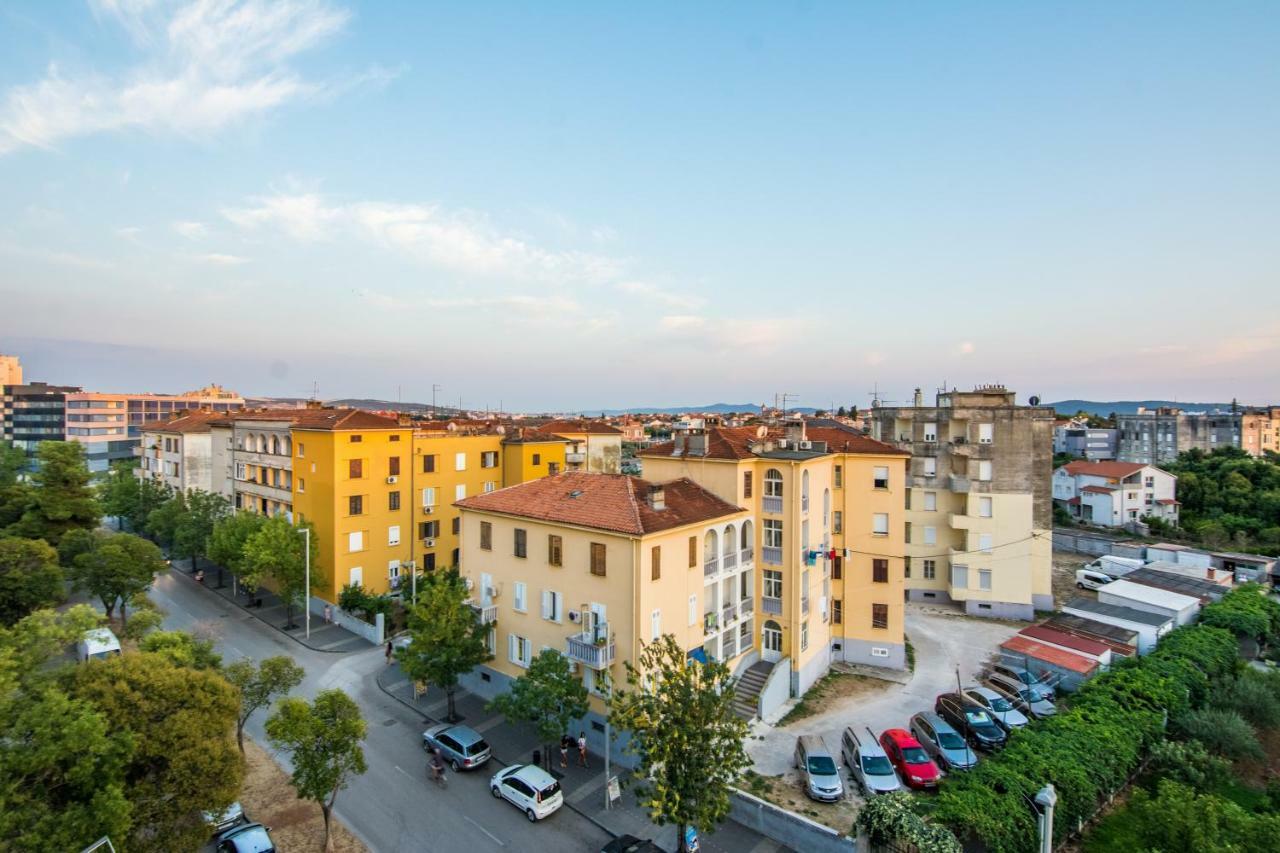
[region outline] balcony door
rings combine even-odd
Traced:
[[[778,662],[782,656],[782,631],[779,625],[771,619],[764,623],[762,630],[762,659],[767,662]]]

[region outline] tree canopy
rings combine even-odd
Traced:
[[[10,533],[27,538],[43,539],[55,547],[68,530],[79,528],[94,529],[100,520],[100,508],[92,488],[83,445],[72,441],[47,441],[40,444],[37,451],[38,467],[31,477],[33,487],[26,492],[26,505],[20,518],[12,525]]]
[[[192,559],[192,568],[198,568],[198,559],[208,555],[210,540],[217,523],[230,514],[230,503],[223,495],[193,489],[187,492],[185,497],[186,511],[180,518],[174,533],[173,552],[175,556]]]
[[[309,542],[311,566],[315,567],[318,556],[318,538],[308,522],[295,526],[281,515],[265,520],[260,528],[247,539],[244,548],[245,575],[240,580],[252,590],[266,578],[271,578],[275,585],[275,591],[286,604],[286,627],[296,627],[293,622],[293,610],[311,593],[306,587],[306,555]],[[310,579],[313,588],[320,583],[314,571]],[[304,538],[303,529],[312,529],[311,535]]]
[[[127,532],[104,535],[98,541],[96,547],[75,556],[71,576],[77,588],[90,592],[101,600],[108,618],[112,617],[116,606],[120,605],[122,622],[127,623],[127,604],[133,597],[149,588],[155,575],[165,570],[166,565],[159,549],[155,544]]]
[[[248,540],[259,531],[266,520],[264,516],[240,510],[215,521],[209,540],[207,557],[238,575],[245,576],[247,567],[245,549]]]
[[[238,747],[243,755],[243,729],[249,718],[258,710],[269,703],[274,696],[287,693],[301,683],[306,672],[285,654],[264,659],[257,665],[250,659],[244,658],[228,665],[223,672],[227,680],[240,691],[240,707],[237,719],[236,734]]]
[[[410,610],[408,623],[411,640],[408,646],[397,651],[397,658],[403,671],[412,680],[429,682],[445,690],[448,702],[447,720],[457,719],[454,704],[456,687],[461,676],[493,657],[485,641],[492,625],[481,623],[473,609],[467,605],[469,594],[464,580],[454,568],[426,574],[419,586],[419,603]]]
[[[570,731],[571,724],[585,716],[589,708],[587,691],[580,677],[573,672],[569,660],[556,649],[546,649],[533,658],[526,672],[512,682],[509,691],[496,697],[489,705],[511,719],[532,722],[544,747],[544,754],[550,763],[551,744]]]
[[[1237,447],[1222,447],[1207,453],[1197,449],[1180,454],[1178,461],[1160,466],[1178,477],[1177,496],[1181,504],[1180,522],[1183,528],[1209,547],[1231,547],[1240,550],[1257,550],[1280,555],[1280,457],[1272,454],[1265,458],[1253,458]]]
[[[44,541],[8,537],[0,539],[0,622],[9,626],[37,609],[54,605],[63,599],[64,578],[58,559],[58,553]]]

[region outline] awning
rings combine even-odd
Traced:
[[[695,660],[703,664],[709,663],[705,650],[700,646],[688,652],[688,658],[691,660]]]

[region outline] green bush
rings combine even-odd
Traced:
[[[1166,778],[1189,785],[1197,790],[1215,789],[1228,783],[1231,777],[1231,765],[1229,761],[1208,751],[1203,743],[1197,740],[1179,741],[1166,740],[1156,743],[1151,750],[1148,772],[1156,778]]]
[[[886,845],[896,841],[913,843],[920,853],[962,853],[961,845],[952,833],[942,827],[927,822],[917,813],[918,801],[910,794],[903,791],[875,797],[867,801],[857,816],[855,828],[865,832],[873,845]]]
[[[1184,737],[1201,741],[1210,750],[1229,759],[1236,760],[1247,758],[1261,760],[1265,755],[1252,726],[1237,712],[1215,708],[1190,710],[1177,719],[1177,729]]]
[[[1268,597],[1264,589],[1259,584],[1251,583],[1235,588],[1221,599],[1204,607],[1201,613],[1201,624],[1223,628],[1239,635],[1260,639],[1280,637],[1280,604]]]
[[[1273,672],[1263,672],[1253,669],[1246,669],[1235,679],[1224,685],[1211,698],[1211,705],[1216,708],[1237,712],[1255,727],[1267,729],[1280,727],[1280,675]]]

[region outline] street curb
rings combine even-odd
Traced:
[[[424,721],[428,721],[434,724],[440,722],[409,702],[391,692],[383,685],[380,677],[375,676],[375,681],[380,690],[390,698],[411,709],[422,717]],[[619,838],[618,834],[602,823],[592,815],[582,810],[576,805],[570,802],[567,795],[564,799],[564,807],[573,811],[587,820],[614,839]],[[506,762],[491,750],[491,760],[503,767],[510,766],[510,762]]]
[[[355,650],[326,649],[312,645],[295,635],[263,619],[246,606],[237,601],[233,597],[223,596],[193,579],[189,573],[171,564],[170,573],[185,578],[187,582],[197,587],[203,588],[207,594],[210,594],[237,607],[262,624],[272,628],[296,642],[300,645],[313,651],[330,654],[353,654]]]

